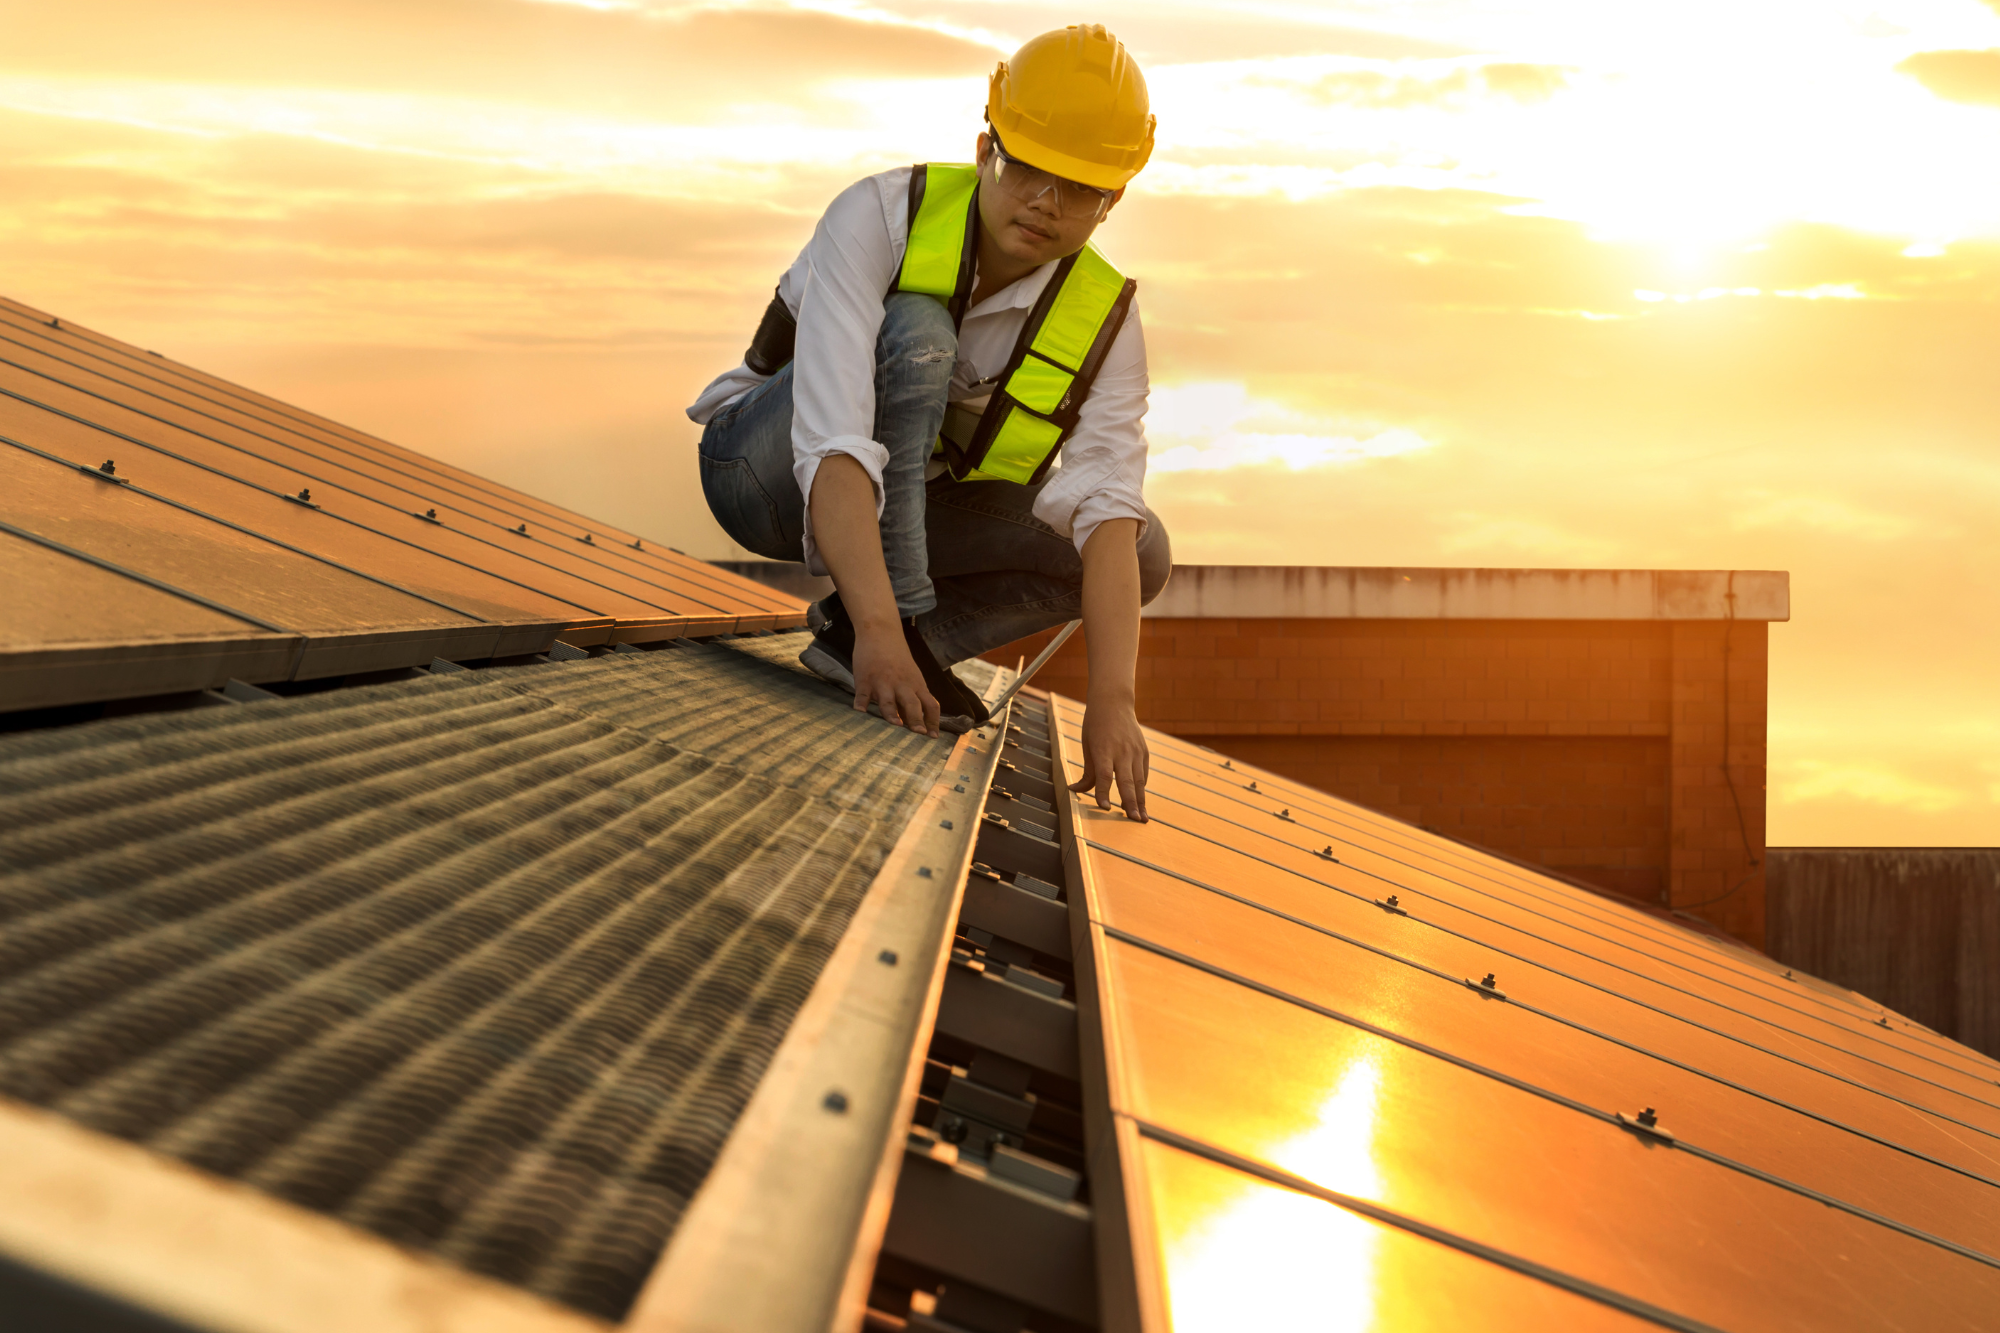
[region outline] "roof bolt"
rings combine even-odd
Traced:
[[[1253,780],[1248,786],[1248,790],[1254,793],[1258,792],[1259,790],[1257,782]]]
[[[634,550],[644,550],[640,539],[635,538],[631,545]]]
[[[1227,770],[1233,770],[1233,764],[1230,760],[1225,760],[1222,765],[1223,768]]]
[[[592,534],[586,533],[581,539],[584,544],[594,544],[594,540]]]
[[[523,522],[514,530],[519,535],[528,535],[527,523]]]
[[[1496,975],[1490,971],[1482,980],[1480,984],[1484,989],[1496,989]]]
[[[299,501],[309,503],[311,499],[309,488],[302,488],[296,497]]]
[[[1386,900],[1388,906],[1393,908],[1399,906],[1399,897],[1391,893]]]
[[[1786,969],[1784,973],[1784,978],[1789,980],[1794,979],[1794,972],[1790,969]]]
[[[1649,1128],[1657,1127],[1657,1114],[1655,1108],[1646,1107],[1637,1115],[1637,1120],[1640,1125]]]
[[[946,830],[953,830],[953,822],[950,820],[940,821],[940,827]]]
[[[883,948],[878,955],[878,961],[887,966],[896,966],[899,960],[898,954],[893,950]]]
[[[103,474],[108,476],[116,474],[115,461],[108,458],[98,469]]]
[[[1281,810],[1279,817],[1282,819],[1289,820],[1292,818],[1288,808],[1286,808]]]
[[[918,868],[917,873],[919,877],[928,878],[933,878],[933,873],[932,868],[928,866]]]
[[[437,521],[437,512],[435,508],[428,508],[424,516],[433,521]]]
[[[841,1090],[829,1090],[823,1099],[823,1106],[826,1110],[838,1114],[843,1114],[847,1111],[849,1104],[847,1096]]]
[[[1886,1016],[1885,1016],[1878,1019],[1878,1025],[1889,1029],[1890,1024]]]

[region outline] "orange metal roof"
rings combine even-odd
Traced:
[[[557,637],[579,646],[792,627],[803,623],[804,605],[783,594],[635,536],[2,298],[0,302],[0,544],[9,568],[34,572],[0,591],[0,710],[201,688],[234,677],[263,682],[540,651]]]
[[[1103,1118],[1091,1167],[1101,1212],[1124,1223],[1098,1228],[1106,1309],[1143,1328],[1330,1327],[1976,1328],[2000,1308],[2000,1065],[1848,993],[1726,944],[1156,732],[1148,825],[1073,799],[1062,802],[1079,864],[1070,884],[1088,917],[1088,953],[1078,959],[1088,1098]],[[1054,699],[1058,756],[1075,779],[1081,706]]]

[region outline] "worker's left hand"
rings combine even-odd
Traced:
[[[1080,793],[1093,793],[1099,809],[1111,809],[1110,793],[1114,780],[1125,816],[1137,822],[1146,822],[1145,790],[1149,774],[1149,750],[1131,702],[1121,700],[1088,703],[1082,725],[1083,776],[1068,789]]]

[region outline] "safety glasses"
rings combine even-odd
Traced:
[[[1067,220],[1096,221],[1102,218],[1114,199],[1116,191],[1085,185],[1053,174],[1019,160],[1007,152],[995,133],[991,137],[995,153],[994,180],[1013,197],[1024,204],[1051,195],[1057,215]]]

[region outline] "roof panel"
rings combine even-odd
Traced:
[[[1927,1047],[1912,1034],[1859,1031],[1866,1004],[1785,981],[1767,964],[1610,901],[1156,734],[1147,825],[1065,796],[1060,813],[1075,859],[1072,911],[1085,913],[1089,955],[1078,959],[1080,1006],[1101,1025],[1084,1061],[1087,1100],[1119,1128],[1093,1139],[1092,1180],[1121,1182],[1137,1251],[1114,1261],[1142,1313],[1184,1279],[1174,1234],[1226,1235],[1232,1204],[1167,1215],[1162,1142],[1318,1203],[1347,1199],[1352,1210],[1563,1290],[1583,1291],[1655,1323],[1684,1328],[1974,1327],[2000,1291],[2000,1172],[1991,1134],[1910,1103],[1919,1097],[1977,1119],[1991,1110],[1947,1045]],[[1080,708],[1055,699],[1057,762],[1075,778]],[[1618,1121],[1649,1107],[1676,1140]],[[1397,1327],[1446,1327],[1443,1318],[1413,1310]],[[1267,1205],[1310,1225],[1303,1201]],[[1115,1254],[1129,1238],[1100,1229],[1099,1244]],[[1444,1266],[1419,1258],[1416,1283]]]
[[[426,498],[425,508],[440,497],[465,513],[511,529],[522,522],[572,540],[593,539],[578,556],[603,567],[615,585],[620,574],[697,601],[714,609],[774,617],[770,623],[744,623],[743,630],[796,624],[799,609],[791,599],[669,549],[647,545],[634,536],[412,452],[295,410],[269,406],[269,401],[115,342],[85,339],[69,326],[59,330],[15,316],[0,315],[0,359],[37,373],[44,387],[60,382],[192,430],[240,444],[249,441],[297,449],[329,463],[338,463],[377,481]]]
[[[2000,1301],[2000,1271],[1843,1213],[1393,1042],[1148,951],[1114,942],[1106,988],[1114,993],[1134,1117],[1462,1237],[1721,1329],[1880,1328],[1886,1313],[1905,1328],[1975,1327]]]
[[[298,631],[307,640],[274,666],[268,644],[241,642],[163,654],[158,646],[167,604],[156,602],[124,629],[106,628],[102,612],[126,603],[99,601],[90,636],[74,625],[50,623],[49,640],[17,645],[0,666],[0,711],[196,688],[238,675],[251,680],[295,679],[542,651],[557,633],[579,647],[793,627],[804,622],[803,603],[749,580],[105,337],[0,298],[0,442],[0,472],[18,525],[75,551],[82,559],[47,567],[74,573],[96,558],[260,622],[263,632]],[[115,461],[120,491],[77,508],[38,493],[37,468],[97,468]],[[201,637],[209,618],[188,613],[176,637]],[[75,659],[68,674],[53,664],[64,653]]]
[[[1816,1064],[1830,1073],[1992,1134],[2000,1131],[2000,1087],[1957,1062],[1948,1062],[1847,1015],[1780,1004],[1766,995],[1766,983],[1745,984],[1742,974],[1683,965],[1678,951],[1648,949],[1634,934],[1560,909],[1516,890],[1433,862],[1426,865],[1421,852],[1382,853],[1378,841],[1352,832],[1335,846],[1322,840],[1339,835],[1314,810],[1282,804],[1275,795],[1242,791],[1243,800],[1219,801],[1214,793],[1166,773],[1159,782],[1161,823],[1265,859],[1290,871],[1369,899],[1395,892],[1427,920],[1487,944],[1505,955],[1531,960],[1735,1038],[1791,1058],[1790,1043],[1809,1043]]]
[[[0,490],[0,518],[25,530],[207,598],[272,628],[298,630],[352,629],[475,624],[476,618],[208,520],[119,484],[16,448],[3,453],[10,483]]]
[[[295,481],[319,492],[322,504],[330,501],[329,491],[352,490],[412,513],[436,508],[441,516],[451,514],[488,537],[533,544],[534,558],[628,595],[654,609],[653,614],[686,615],[695,623],[713,622],[712,633],[734,630],[737,615],[664,578],[648,577],[612,567],[585,550],[582,542],[558,535],[514,532],[521,515],[467,497],[442,498],[425,490],[417,479],[400,477],[355,456],[325,455],[276,438],[252,435],[233,426],[205,420],[167,404],[130,402],[136,395],[115,381],[97,381],[87,391],[20,366],[35,359],[11,350],[0,358],[0,391],[134,440],[193,455],[193,439],[202,439],[277,464],[291,473],[283,492],[293,494]],[[234,458],[213,456],[202,460],[229,471]],[[71,380],[87,378],[65,370]]]
[[[854,712],[837,689],[719,643],[552,664],[463,671],[243,706],[135,716],[0,737],[0,1029],[0,1093],[580,1309],[619,1318],[673,1230],[873,877],[953,748]]]
[[[16,649],[72,643],[99,643],[125,637],[168,639],[240,638],[255,628],[250,623],[14,535],[0,532],[0,647]]]
[[[1476,950],[1373,908],[1264,877],[1238,876],[1231,891],[1313,924],[1318,930],[1101,853],[1093,858],[1102,921],[1107,927],[1202,960],[1477,1066],[1608,1115],[1654,1105],[1689,1142],[1723,1157],[1959,1244],[1991,1248],[2000,1232],[2000,1190],[1822,1119],[1830,1107],[1786,1105],[1591,1034],[1552,1015],[1543,977],[1535,979],[1535,1009],[1516,989],[1505,1004],[1484,1000],[1465,988],[1462,979],[1481,977]]]
[[[1346,1333],[1372,1329],[1473,1328],[1485,1333],[1537,1333],[1550,1329],[1611,1333],[1653,1328],[1650,1322],[1439,1243],[1150,1139],[1142,1150],[1164,1253],[1167,1303],[1176,1333],[1238,1333],[1246,1329],[1321,1329]]]
[[[390,578],[399,587],[485,619],[499,621],[538,620],[561,624],[602,619],[588,609],[504,579],[466,562],[452,561],[319,508],[311,508],[235,479],[156,452],[127,460],[120,474],[142,492],[170,497],[173,501],[352,570],[394,571]],[[96,468],[104,460],[46,448],[35,452],[52,454],[75,467]]]

